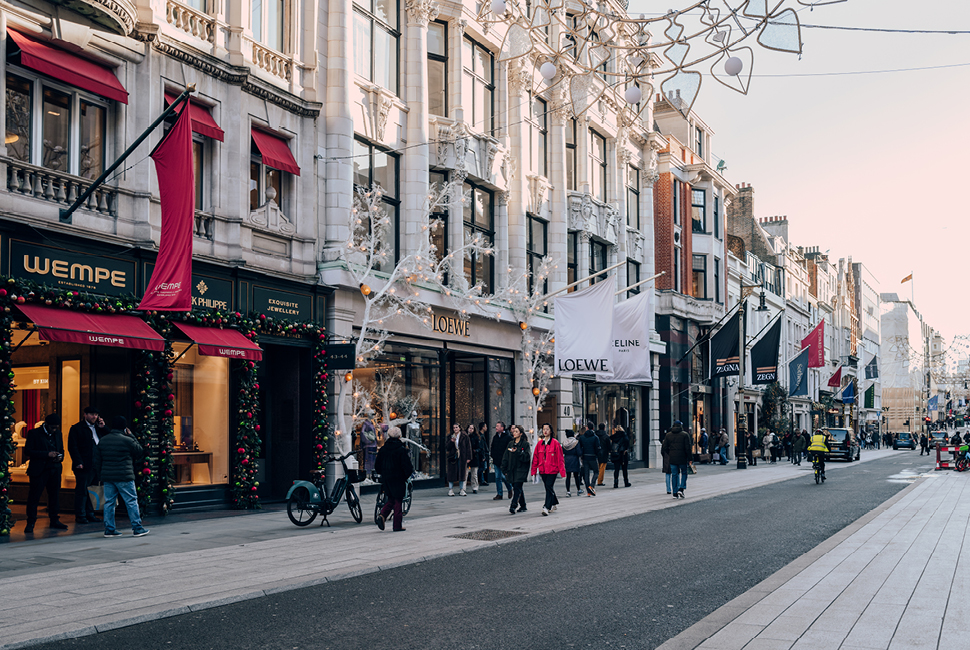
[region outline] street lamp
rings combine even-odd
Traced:
[[[746,411],[744,401],[744,378],[745,374],[744,365],[746,353],[746,347],[744,317],[745,304],[747,297],[761,285],[745,285],[742,280],[740,284],[740,298],[738,314],[739,321],[738,325],[739,335],[738,398],[737,429],[736,433],[737,441],[737,469],[746,469],[747,465],[745,436],[746,432]]]

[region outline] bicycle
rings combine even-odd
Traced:
[[[413,494],[413,484],[414,476],[413,474],[407,479],[406,486],[406,493],[403,501],[402,512],[403,516],[407,515],[411,506]],[[387,497],[382,486],[376,500],[374,514],[375,525],[379,517],[379,514],[387,502]]]
[[[970,447],[967,445],[963,445],[959,447],[957,454],[957,459],[954,466],[957,472],[962,472],[970,468],[970,457],[968,457],[968,451],[970,451]]]
[[[825,477],[822,471],[822,466],[820,460],[820,455],[816,453],[812,455],[812,463],[816,485],[825,481]]]
[[[353,518],[357,524],[362,523],[363,515],[359,498],[352,484],[364,481],[365,473],[357,469],[349,469],[345,460],[356,453],[352,451],[342,456],[327,454],[323,457],[324,464],[331,462],[340,462],[345,474],[335,482],[332,491],[328,492],[326,488],[325,469],[319,469],[311,472],[312,481],[294,481],[287,495],[287,514],[292,523],[301,527],[309,526],[316,518],[318,514],[322,515],[321,527],[325,522],[330,527],[328,516],[335,510],[346,493],[346,502]]]

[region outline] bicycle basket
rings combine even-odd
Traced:
[[[363,471],[358,469],[348,469],[347,474],[348,480],[352,483],[359,483],[365,480],[367,474]]]

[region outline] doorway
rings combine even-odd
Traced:
[[[309,390],[310,364],[310,349],[291,345],[266,344],[265,337],[263,344],[264,353],[262,362],[257,365],[257,380],[260,385],[260,414],[262,447],[259,462],[260,498],[275,500],[284,499],[293,480],[310,477],[311,465],[313,400]]]

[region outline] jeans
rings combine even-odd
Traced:
[[[512,485],[507,481],[501,468],[497,465],[494,466],[495,478],[494,478],[498,497],[503,495],[503,483],[508,492],[512,493]]]
[[[547,510],[552,508],[553,506],[558,505],[559,501],[555,494],[554,486],[558,476],[557,474],[540,474],[541,478],[545,488],[545,499],[544,506]]]
[[[727,460],[727,447],[722,446],[718,448],[718,452],[720,457],[720,462],[722,465],[726,465],[728,461]]]
[[[115,522],[115,511],[117,498],[120,494],[125,504],[133,531],[141,527],[141,522],[134,481],[125,482],[104,482],[104,516],[105,532],[112,532],[116,531]]]
[[[687,478],[688,474],[688,465],[686,464],[679,465],[671,464],[671,482],[672,492],[678,492],[686,489]]]
[[[671,495],[671,474],[665,474],[667,493]]]
[[[596,456],[583,456],[583,478],[588,490],[592,490],[598,471],[599,464]]]
[[[512,499],[510,505],[510,510],[515,510],[517,506],[522,508],[526,508],[526,504],[523,492],[523,482],[514,482],[512,485]]]

